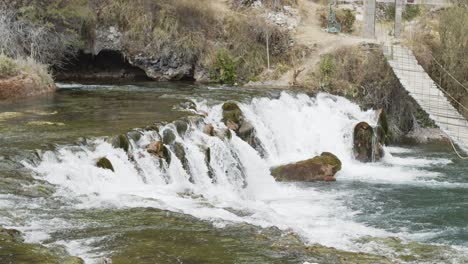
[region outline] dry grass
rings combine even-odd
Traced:
[[[386,61],[381,51],[378,47],[368,46],[362,46],[358,47],[348,47],[339,49],[333,53],[322,56],[320,64],[320,70],[314,78],[314,90],[323,91],[344,96],[352,99],[357,102],[364,108],[385,109],[391,124],[391,132],[395,139],[408,132],[417,124],[421,126],[429,126],[433,124],[428,121],[427,116],[420,112],[415,103],[408,97]]]
[[[34,75],[39,76],[42,86],[48,86],[54,83],[46,65],[36,62],[33,58],[21,59],[13,59],[8,57],[3,54],[0,54],[0,79],[11,78],[21,74]]]
[[[237,75],[240,81],[246,81],[260,73],[266,66],[266,37],[269,36],[272,64],[284,61],[290,38],[288,32],[281,30],[277,26],[270,24],[252,10],[245,10],[241,13],[233,12],[220,16],[209,1],[205,0],[194,1],[190,0],[136,0],[131,2],[125,0],[105,1],[100,7],[99,19],[103,24],[113,25],[117,24],[124,33],[126,47],[131,53],[144,51],[149,55],[161,56],[165,58],[179,58],[189,63],[195,63],[209,69],[216,63],[218,51],[222,49],[226,50],[229,56],[237,61]]]

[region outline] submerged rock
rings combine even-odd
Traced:
[[[23,242],[24,240],[24,238],[22,236],[21,232],[15,229],[8,229],[1,227],[0,228],[0,236],[1,240],[8,241],[19,242]]]
[[[113,172],[115,171],[112,164],[109,159],[108,159],[105,157],[102,158],[101,158],[96,162],[96,166],[103,169],[107,169],[113,171]]]
[[[197,108],[196,104],[192,101],[186,101],[184,102],[183,102],[179,104],[180,108],[188,110],[191,110],[196,111],[197,109]]]
[[[362,162],[372,162],[379,161],[383,156],[383,150],[382,146],[378,140],[378,138],[373,129],[368,123],[364,122],[360,122],[355,126],[354,131],[353,140],[353,144],[354,158]]]
[[[147,146],[147,152],[161,159],[167,160],[166,161],[169,165],[171,161],[171,156],[170,152],[164,144],[160,141],[157,141],[152,143]]]
[[[274,168],[271,172],[275,179],[279,181],[307,181],[305,182],[314,181],[336,181],[335,174],[341,170],[341,162],[334,154],[327,152],[321,153],[321,155],[308,160],[302,161],[295,163],[281,166]]]
[[[127,152],[129,151],[129,147],[130,145],[127,136],[123,134],[117,136],[112,139],[112,145],[114,148],[118,148],[122,149]]]
[[[38,244],[25,243],[22,235],[20,231],[13,229],[6,229],[0,226],[0,263],[44,263],[77,264],[84,264],[84,262],[81,258],[69,256],[67,252],[58,247],[52,248],[48,248]]]

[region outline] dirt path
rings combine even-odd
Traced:
[[[315,3],[310,0],[299,0],[299,7],[301,11],[305,12],[302,17],[302,21],[296,30],[294,37],[296,44],[305,45],[311,49],[311,53],[305,61],[301,65],[296,67],[296,70],[300,70],[301,72],[296,79],[296,84],[304,84],[308,77],[307,74],[314,70],[320,60],[320,56],[341,47],[357,45],[357,44],[364,43],[374,42],[374,41],[356,36],[341,33],[339,34],[331,34],[326,32],[321,28],[317,11],[322,5]],[[287,86],[291,86],[293,83],[293,77],[295,69],[289,71],[276,81],[265,82],[264,85]]]

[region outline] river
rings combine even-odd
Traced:
[[[304,94],[265,89],[261,90],[203,86],[190,84],[139,83],[130,85],[92,85],[62,84],[56,94],[0,104],[0,226],[18,229],[25,234],[27,242],[65,247],[70,254],[81,257],[88,263],[97,263],[104,257],[118,263],[360,263],[333,258],[326,254],[311,251],[310,246],[317,245],[336,248],[336,252],[361,252],[383,256],[396,263],[468,263],[468,163],[457,159],[448,145],[407,145],[386,147],[384,160],[373,164],[359,163],[352,158],[352,133],[354,125],[362,121],[376,125],[375,111],[364,111],[345,98],[324,94],[313,97]],[[198,113],[206,113],[202,123],[211,123],[217,129],[223,129],[221,105],[228,100],[237,100],[245,116],[253,125],[264,150],[261,154],[234,134],[231,139],[211,137],[203,133],[203,124],[192,123],[185,135],[179,135],[169,122],[197,113],[185,107],[189,100],[195,102]],[[344,164],[334,183],[276,183],[268,170],[278,165],[310,158],[326,151],[336,154]],[[160,137],[155,131],[140,129],[159,121],[159,131],[174,130],[176,141],[184,146],[189,170],[173,154],[171,164],[162,164],[145,151],[145,146]],[[131,140],[129,153],[112,147],[107,137],[129,132],[139,135]],[[98,168],[94,165],[99,157],[106,157],[112,162],[115,172]],[[208,168],[205,155],[207,147],[211,154]]]

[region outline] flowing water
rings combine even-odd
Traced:
[[[302,263],[318,261],[322,263],[339,263],[331,259],[319,259],[312,253],[275,247],[275,243],[293,234],[304,247],[317,244],[345,251],[362,252],[385,256],[394,262],[439,263],[466,263],[468,243],[468,163],[458,160],[446,145],[386,147],[384,161],[372,164],[362,164],[352,159],[352,133],[354,125],[362,121],[376,125],[375,111],[361,111],[358,106],[343,98],[324,94],[315,97],[272,90],[255,90],[198,86],[186,84],[139,84],[135,85],[63,85],[55,95],[0,104],[0,226],[18,229],[25,233],[27,242],[64,246],[70,253],[81,257],[90,263],[96,263],[103,257],[111,258],[114,263]],[[268,170],[278,165],[310,158],[326,151],[336,154],[344,164],[335,183],[276,183]],[[171,130],[176,134],[176,141],[184,146],[188,164],[188,172],[173,153],[170,164],[160,162],[146,151],[146,145],[161,138],[156,131],[140,129],[155,122],[170,121],[196,113],[183,107],[188,99],[196,102],[198,113],[207,113],[202,122],[191,122],[187,134],[179,135],[172,123],[160,125],[160,131]],[[237,100],[245,116],[253,125],[264,152],[260,153],[234,134],[231,139],[209,136],[202,132],[204,124],[213,124],[216,130],[224,129],[221,105],[226,100]],[[107,137],[132,131],[140,136],[131,138],[129,153],[111,146]],[[112,162],[115,172],[98,168],[94,165],[100,157],[106,157]],[[212,157],[207,165],[205,154],[208,148]]]

